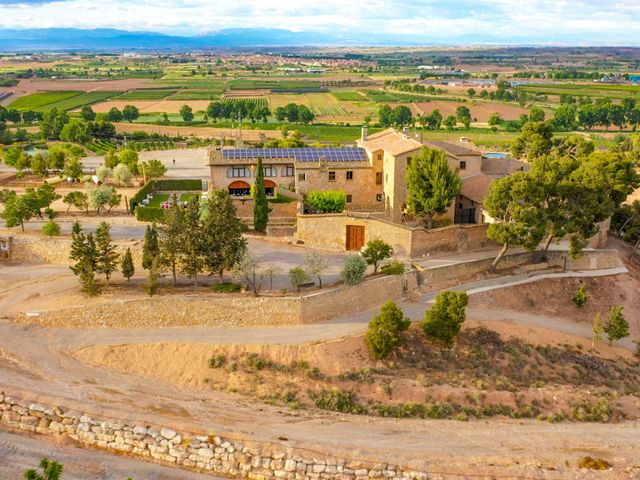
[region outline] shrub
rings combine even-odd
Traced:
[[[211,289],[213,292],[220,293],[231,293],[240,292],[242,288],[240,284],[224,282],[226,283],[220,283],[212,286]]]
[[[409,319],[405,317],[402,311],[392,300],[381,307],[381,312],[373,318],[369,324],[365,339],[369,351],[372,356],[377,359],[381,359],[387,357],[394,350],[401,340],[401,333],[407,329],[411,323]]]
[[[165,209],[158,207],[138,206],[135,210],[136,220],[140,221],[153,222],[162,222],[164,219]]]
[[[226,362],[226,356],[222,355],[214,355],[209,359],[208,364],[209,368],[220,368],[224,366]]]
[[[611,409],[607,399],[605,398],[600,398],[596,404],[586,403],[573,406],[571,410],[571,416],[575,421],[592,422],[608,422],[611,414]]]
[[[611,464],[605,460],[600,458],[594,458],[590,456],[585,456],[579,460],[578,465],[579,468],[582,468],[594,470],[606,470],[610,468]]]
[[[367,263],[359,254],[352,254],[345,257],[344,268],[342,274],[345,283],[352,286],[361,282],[367,269]]]
[[[586,291],[587,286],[583,282],[577,290],[572,300],[575,305],[579,308],[583,308],[587,302],[588,298]]]
[[[304,282],[309,279],[309,275],[304,268],[298,266],[290,269],[289,271],[290,281],[293,288],[300,292],[301,287]]]
[[[42,226],[42,233],[50,237],[57,236],[61,235],[60,234],[60,225],[54,221],[50,220]]]
[[[604,330],[607,334],[610,344],[614,341],[622,339],[629,336],[629,325],[628,323],[623,315],[623,306],[616,306],[611,308],[611,315],[607,324],[605,325]]]
[[[402,261],[398,260],[393,260],[383,265],[380,267],[381,272],[388,275],[400,275],[404,273],[406,269],[405,265]]]
[[[319,213],[339,213],[344,210],[346,203],[346,193],[343,191],[334,190],[316,191],[314,190],[308,194],[306,201],[312,209]]]
[[[357,395],[353,392],[342,392],[335,388],[331,390],[322,390],[319,392],[309,392],[309,397],[313,400],[316,407],[327,410],[340,412],[342,413],[361,414],[366,413],[366,408],[358,403]]]
[[[465,311],[468,300],[468,295],[464,292],[442,291],[437,296],[434,304],[432,308],[426,312],[425,319],[421,325],[425,333],[430,337],[440,341],[446,346],[451,347],[461,328],[461,326],[465,319]]]
[[[377,274],[379,263],[389,257],[393,254],[393,247],[381,239],[374,239],[367,242],[365,250],[362,252],[362,256],[369,265],[373,265],[374,269],[374,274]]]

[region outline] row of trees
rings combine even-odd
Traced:
[[[82,144],[94,139],[101,139],[110,138],[115,135],[115,128],[113,124],[105,120],[88,121],[76,118],[74,119],[70,118],[66,111],[54,108],[44,114],[40,124],[40,130],[42,135],[45,140],[63,140]]]
[[[0,123],[10,122],[14,124],[18,124],[22,123],[29,124],[42,119],[44,115],[40,112],[35,112],[30,110],[26,110],[21,112],[15,109],[5,107],[0,104]]]
[[[248,118],[253,122],[260,120],[266,122],[271,113],[267,105],[261,105],[253,100],[240,99],[236,99],[232,102],[221,102],[215,101],[210,103],[206,111],[207,117],[215,121],[220,118],[231,119],[239,119],[237,117]]]
[[[595,151],[592,143],[581,137],[573,137],[563,140],[554,139],[549,125],[545,122],[531,122],[523,127],[523,134],[514,147],[514,153],[525,153],[531,165],[530,172],[520,172],[493,182],[483,205],[495,222],[489,225],[487,236],[503,245],[492,265],[492,271],[511,246],[521,246],[532,252],[542,242],[542,252],[546,251],[553,240],[570,237],[572,257],[579,256],[589,238],[596,234],[600,223],[612,216],[629,195],[640,185],[640,176],[636,170],[635,153],[613,149],[607,152]]]

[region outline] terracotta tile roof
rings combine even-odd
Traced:
[[[482,157],[481,169],[482,173],[492,176],[503,176],[512,174],[521,171],[528,171],[530,167],[527,163],[517,160],[512,159],[508,160],[503,158],[486,158]]]
[[[493,180],[491,177],[482,173],[478,173],[461,179],[462,180],[461,195],[466,197],[479,204],[483,204],[485,198],[489,192],[489,188]]]
[[[422,144],[418,141],[412,138],[405,136],[404,134],[393,129],[388,129],[368,136],[366,141],[361,141],[357,144],[371,152],[379,150],[383,150],[390,155],[395,156],[422,148]]]
[[[439,148],[445,150],[448,154],[456,156],[480,156],[483,154],[476,150],[471,149],[457,144],[444,141],[428,140],[424,142],[427,147],[434,148]]]

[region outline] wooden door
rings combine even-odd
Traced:
[[[349,251],[360,251],[364,245],[365,227],[356,225],[347,225],[346,230],[346,249]]]

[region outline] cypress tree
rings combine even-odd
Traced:
[[[259,232],[264,232],[267,226],[269,209],[265,191],[264,180],[264,172],[262,158],[258,158],[254,188],[254,229]]]
[[[151,226],[147,225],[147,229],[145,235],[145,239],[143,249],[142,264],[143,268],[148,270],[152,267],[153,259],[159,254],[159,248],[157,234],[157,230],[154,222]]]
[[[128,282],[135,272],[135,269],[130,248],[127,248],[122,260],[121,269],[122,274],[126,278]]]
[[[96,261],[96,270],[100,273],[104,274],[108,285],[112,273],[117,270],[117,267],[119,256],[116,250],[116,246],[112,241],[110,234],[110,226],[105,222],[101,222],[96,231],[96,252],[97,256]]]

